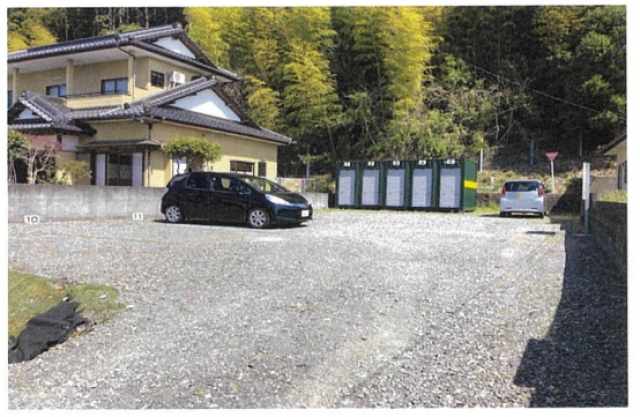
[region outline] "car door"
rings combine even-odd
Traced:
[[[211,185],[210,174],[197,172],[190,174],[184,186],[181,198],[181,205],[185,212],[186,217],[192,219],[210,219],[210,211],[209,204],[211,189]]]
[[[221,176],[216,179],[216,190],[215,195],[211,202],[212,208],[218,215],[220,220],[231,222],[244,222],[246,211],[248,207],[252,192],[251,188],[237,178]]]

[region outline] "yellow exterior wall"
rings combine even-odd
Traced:
[[[238,136],[231,135],[218,132],[212,132],[201,129],[187,127],[165,123],[154,125],[152,137],[155,141],[166,142],[176,136],[188,137],[205,138],[221,145],[221,159],[212,164],[207,165],[205,169],[214,171],[225,172],[229,172],[230,168],[230,161],[236,160],[254,163],[254,174],[257,176],[258,162],[266,162],[267,166],[266,178],[275,179],[277,175],[277,144],[256,140],[252,140]],[[165,183],[171,178],[172,172],[171,173],[172,166],[171,161],[167,158],[164,177]]]
[[[8,76],[8,88],[14,90],[14,101],[18,98],[23,91],[27,90],[44,95],[46,92],[46,87],[48,86],[66,84],[66,68],[42,71],[35,73],[17,73],[15,88],[13,86],[13,75]]]
[[[90,165],[91,164],[90,155],[91,154],[76,154],[76,160],[79,161],[83,161]],[[91,179],[90,177],[88,178],[80,179],[78,180],[76,185],[90,185],[91,183]]]
[[[74,66],[74,80],[75,94],[88,94],[95,93],[100,94],[101,90],[101,80],[128,77],[128,61],[126,58],[120,61],[114,61],[89,65],[82,65]]]
[[[164,187],[168,182],[171,176],[170,174],[171,170],[171,161],[167,158],[165,156],[163,152],[159,150],[151,151],[151,179],[150,184],[145,183],[145,186],[156,187]],[[167,179],[167,172],[170,172]],[[145,179],[146,182],[146,176]]]
[[[84,144],[88,141],[131,140],[147,139],[148,135],[148,128],[147,124],[129,119],[122,121],[91,122],[91,125],[97,132],[95,136],[83,142]]]
[[[170,75],[172,71],[176,71],[185,74],[185,82],[190,82],[194,76],[195,77],[203,76],[203,73],[180,67],[171,64],[163,61],[151,58],[145,58],[138,61],[144,61],[145,69],[142,71],[137,71],[140,81],[137,83],[139,87],[148,90],[147,94],[151,94],[164,90],[160,88],[151,86],[150,81],[151,70],[165,74],[165,90],[170,84]]]
[[[235,160],[254,163],[254,174],[258,175],[258,162],[266,162],[267,178],[274,180],[277,176],[277,144],[256,140],[254,140],[232,135],[168,123],[159,123],[154,125],[151,134],[151,139],[158,142],[165,143],[177,136],[205,138],[221,145],[221,159],[212,164],[208,164],[204,169],[229,173],[231,161]],[[126,121],[96,122],[91,125],[98,131],[94,137],[82,139],[81,144],[96,140],[103,141],[111,141],[141,139],[146,139],[148,134],[146,124],[135,121],[127,120]],[[151,150],[150,155],[151,170],[147,170],[147,151],[144,151],[145,169],[143,180],[144,186],[157,187],[164,187],[172,176],[172,161],[160,150]],[[77,155],[77,160],[83,160],[90,161],[89,153]],[[88,184],[90,180],[82,180],[81,184]]]
[[[56,167],[58,168],[64,165],[69,162],[76,160],[76,156],[75,152],[61,151],[57,153],[55,158],[56,162]],[[62,170],[56,168],[56,178],[61,179],[63,175]],[[67,181],[67,184],[70,184],[70,181]]]
[[[101,91],[101,80],[129,77],[129,58],[126,56],[121,60],[88,65],[73,65],[73,91],[67,91],[71,96],[84,95],[92,95],[87,97],[69,97],[68,102],[69,107],[78,108],[103,105],[121,105],[134,99],[137,100],[161,91],[169,86],[171,71],[177,71],[183,73],[187,83],[194,77],[203,75],[203,73],[181,67],[157,59],[146,57],[135,59],[135,89],[133,94],[100,95]],[[9,89],[14,91],[14,98],[19,97],[22,91],[27,90],[41,94],[46,94],[46,86],[66,84],[66,67],[54,69],[35,73],[18,73],[15,87],[13,74],[7,73],[7,85]],[[165,77],[165,88],[153,87],[150,83],[150,74],[151,70],[163,73]]]

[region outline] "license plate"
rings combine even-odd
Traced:
[[[300,214],[300,217],[309,217],[309,210],[302,210]]]

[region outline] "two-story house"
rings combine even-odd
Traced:
[[[36,47],[8,54],[8,127],[29,135],[44,135],[60,144],[59,164],[69,160],[85,161],[91,165],[92,177],[84,184],[163,187],[174,173],[185,171],[185,161],[171,160],[162,151],[163,145],[175,136],[205,138],[221,145],[222,158],[206,168],[226,172],[246,172],[271,178],[276,178],[278,147],[292,143],[290,138],[260,127],[222,89],[223,84],[240,80],[237,75],[212,63],[179,25],[170,25]]]

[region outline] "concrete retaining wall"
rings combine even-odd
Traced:
[[[135,213],[142,213],[144,217],[161,218],[160,204],[164,188],[75,186],[13,185],[8,186],[8,222],[23,222],[26,215],[38,215],[41,221],[74,220],[114,218],[132,218]]]
[[[626,275],[627,271],[627,204],[625,203],[598,201],[591,201],[589,213],[589,233],[610,256],[621,272]]]
[[[88,219],[133,218],[134,214],[141,213],[144,218],[161,218],[160,205],[164,188],[130,187],[62,186],[54,186],[9,184],[8,189],[8,222],[23,222],[25,216],[37,215],[41,221],[79,220]],[[320,193],[308,193],[304,196],[310,201],[315,209],[328,208],[328,195]]]

